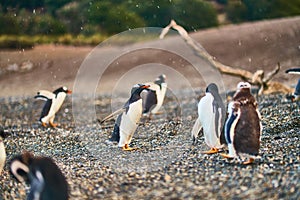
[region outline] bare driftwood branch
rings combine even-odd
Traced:
[[[239,77],[243,80],[248,82],[254,85],[258,85],[260,88],[259,94],[265,93],[282,92],[286,93],[291,92],[291,89],[284,85],[280,83],[276,83],[276,90],[272,91],[275,89],[270,87],[274,85],[274,82],[270,81],[280,70],[280,65],[279,63],[273,71],[269,73],[264,77],[264,70],[258,70],[254,73],[244,70],[240,68],[234,68],[230,66],[225,65],[215,60],[213,56],[208,53],[201,44],[191,38],[187,32],[183,27],[179,25],[173,20],[171,20],[170,24],[163,29],[160,35],[160,39],[163,39],[168,32],[171,28],[175,29],[185,41],[195,52],[199,56],[203,59],[207,61],[213,66],[221,72],[221,73]]]

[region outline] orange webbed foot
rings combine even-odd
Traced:
[[[218,153],[218,149],[216,148],[212,148],[208,151],[205,151],[201,153],[208,154],[213,154]]]
[[[122,150],[125,151],[133,151],[139,149],[137,148],[133,148],[128,146],[128,144],[124,144],[126,145],[122,147]]]
[[[246,161],[242,163],[245,165],[246,165],[250,164],[254,162],[254,159],[252,158],[250,158]]]
[[[50,126],[54,128],[57,127],[58,124],[57,124],[50,122],[50,124],[49,122]]]
[[[44,122],[42,122],[42,126],[45,127],[47,127],[47,124]]]
[[[232,159],[233,157],[228,154],[221,154],[221,156],[225,158]]]

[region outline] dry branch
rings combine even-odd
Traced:
[[[199,56],[203,59],[207,61],[213,66],[221,72],[221,73],[239,77],[244,81],[246,81],[254,85],[258,85],[260,89],[258,94],[267,93],[282,92],[287,93],[291,92],[291,88],[288,87],[280,83],[269,81],[280,71],[280,66],[279,62],[276,67],[272,72],[268,73],[266,77],[264,77],[264,70],[257,70],[254,74],[246,70],[231,67],[223,64],[215,60],[213,56],[208,53],[201,44],[192,39],[184,28],[176,23],[174,20],[171,20],[170,24],[163,29],[160,35],[160,39],[163,39],[168,32],[171,28],[175,29],[185,41],[195,52]],[[272,87],[276,84],[276,88]]]

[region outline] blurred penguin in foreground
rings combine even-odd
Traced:
[[[31,185],[30,190],[26,200],[68,200],[68,184],[64,176],[58,167],[51,158],[47,157],[36,157],[31,154],[27,152],[20,155],[15,156],[11,161],[10,166],[10,170],[16,179],[21,182],[24,181]]]

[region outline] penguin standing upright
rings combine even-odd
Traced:
[[[11,160],[10,165],[10,171],[15,177],[20,182],[24,181],[30,184],[31,188],[27,198],[29,200],[68,200],[68,184],[64,176],[58,167],[51,158],[47,157],[34,157],[31,153],[26,152],[26,153],[16,156]]]
[[[0,126],[0,176],[1,174],[5,164],[6,158],[6,153],[4,143],[3,139],[4,141],[4,139],[7,135],[4,130],[2,126]]]
[[[166,75],[162,74],[153,82],[149,82],[144,84],[150,86],[148,90],[144,92],[146,93],[143,97],[142,95],[143,101],[143,113],[146,113],[151,112],[149,113],[154,114],[158,113],[158,112],[161,107],[163,103],[167,88],[166,77]]]
[[[229,151],[229,155],[223,154],[222,156],[229,158],[239,158],[243,160],[248,159],[242,163],[244,164],[249,164],[253,162],[255,157],[257,157],[259,153],[260,141],[260,137],[262,129],[260,118],[260,114],[258,110],[258,106],[256,100],[250,92],[251,85],[246,82],[240,82],[237,87],[237,91],[233,97],[233,101],[228,105],[228,111],[229,115],[225,124],[225,136]]]
[[[67,94],[71,94],[73,92],[72,91],[67,89],[67,87],[61,87],[52,92],[51,92],[44,90],[40,90],[35,97],[37,99],[41,99],[46,101],[41,114],[40,120],[42,124],[42,126],[46,127],[48,122],[52,127],[56,127],[58,125],[53,123],[55,116],[55,115],[58,111],[62,105],[64,101]]]
[[[133,87],[131,91],[131,95],[129,99],[121,110],[121,114],[119,115],[118,116],[111,136],[109,140],[111,142],[118,142],[118,146],[123,148],[121,149],[125,150],[134,150],[134,148],[131,148],[127,145],[129,145],[132,139],[132,137],[137,128],[139,122],[142,115],[142,99],[140,95],[143,90],[149,88],[149,85],[139,84],[138,84],[134,86]],[[101,121],[104,121],[112,116],[114,113],[110,115],[103,120]]]
[[[203,152],[209,154],[217,153],[221,147],[222,148],[225,143],[225,137],[223,132],[223,128],[225,120],[226,114],[225,106],[219,93],[217,85],[212,83],[207,86],[205,96],[201,98],[201,99],[198,105],[198,118],[195,123],[192,130],[192,135],[194,142],[195,142],[202,127],[203,128],[204,136],[206,144],[212,149],[208,151]]]
[[[294,94],[290,97],[292,101],[299,101],[300,99],[300,79],[298,79],[298,82],[295,88]],[[286,70],[286,73],[292,74],[296,74],[300,75],[300,68],[294,68]]]

